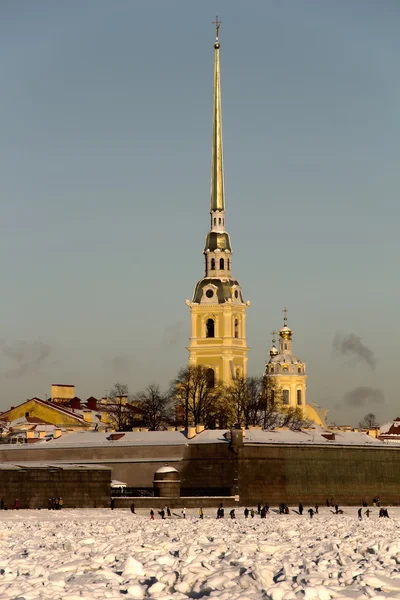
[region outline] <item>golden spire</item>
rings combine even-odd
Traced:
[[[225,211],[224,194],[223,163],[222,129],[221,108],[220,72],[219,55],[219,50],[220,46],[219,39],[219,30],[221,23],[217,17],[213,23],[216,27],[216,39],[214,45],[215,52],[214,69],[214,97],[213,120],[212,155],[212,170],[211,193],[211,211]]]

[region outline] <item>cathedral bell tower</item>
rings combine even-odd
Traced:
[[[219,53],[220,47],[219,36],[220,21],[216,18],[216,39],[214,45],[214,91],[211,190],[211,205],[210,209],[211,221],[210,230],[206,237],[204,250],[205,264],[205,276],[196,285],[192,301],[186,300],[191,312],[191,333],[189,349],[189,365],[203,365],[209,369],[209,379],[212,384],[217,380],[227,384],[237,377],[245,377],[248,350],[246,338],[246,310],[251,302],[244,302],[240,285],[232,275],[232,252],[230,238],[225,228],[225,208],[223,166],[220,72]]]

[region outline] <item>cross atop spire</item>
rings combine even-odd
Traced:
[[[284,313],[284,326],[287,326],[287,316],[288,310],[286,306],[285,306],[282,312]]]
[[[272,343],[275,344],[275,335],[278,333],[274,330],[273,329],[271,333],[272,337]]]
[[[220,26],[222,23],[219,19],[217,14],[216,19],[216,20],[212,22],[216,27],[216,41],[218,41],[219,35],[219,30]]]

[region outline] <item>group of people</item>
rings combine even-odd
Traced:
[[[8,508],[5,504],[4,500],[2,497],[0,500],[0,510],[7,510]],[[18,511],[20,507],[20,503],[19,499],[15,499],[14,508]]]
[[[257,513],[263,520],[270,511],[270,507],[267,502],[263,505],[258,502]],[[343,510],[339,508],[339,504],[332,498],[326,500],[326,506],[334,509],[334,514],[338,515],[343,514]],[[157,512],[163,520],[167,517],[172,516],[169,506],[166,506]],[[256,513],[255,509],[246,507],[243,512],[245,519],[254,518]],[[224,519],[225,515],[225,510],[222,503],[218,506],[216,519]],[[311,520],[315,514],[319,514],[319,505],[317,504],[307,510]],[[279,514],[289,514],[289,508],[287,504],[280,503],[278,509]],[[384,517],[389,518],[387,509],[380,508],[379,517]],[[304,512],[304,507],[301,501],[298,505],[298,511],[293,510],[301,516]],[[373,499],[373,506],[380,507],[381,503],[379,496]],[[233,508],[228,512],[231,519],[236,519],[235,509]],[[202,519],[204,518],[203,508],[199,508],[199,518]],[[154,521],[155,515],[153,508],[150,511],[150,519]],[[186,510],[184,507],[181,511],[182,518],[186,519]],[[362,520],[362,507],[358,511],[358,519]],[[362,503],[363,507],[368,507],[366,500],[363,498]],[[364,513],[368,518],[371,512],[369,508]],[[135,512],[133,503],[130,511]]]
[[[55,497],[53,498],[49,498],[48,501],[48,509],[51,510],[59,510],[63,508],[64,502],[62,498],[60,497]]]

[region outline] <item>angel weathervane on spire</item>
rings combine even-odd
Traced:
[[[216,40],[218,43],[219,39],[219,29],[222,22],[219,19],[217,14],[216,19],[216,20],[212,22],[216,27]]]

